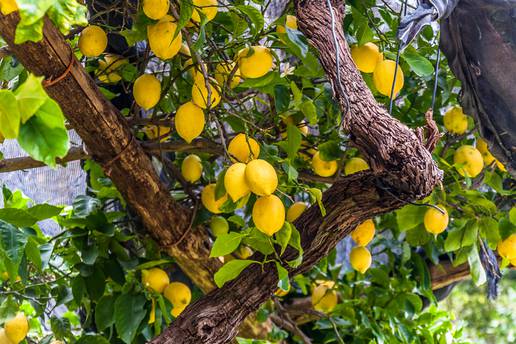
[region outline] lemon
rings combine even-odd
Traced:
[[[293,222],[298,218],[300,217],[302,213],[306,210],[307,206],[306,203],[302,202],[295,202],[295,203],[291,205],[287,211],[286,217],[287,221],[292,223]]]
[[[4,329],[2,327],[0,330],[0,344],[13,344],[9,339],[6,334]]]
[[[274,168],[271,164],[264,160],[260,159],[255,159],[248,163],[245,170],[245,177],[250,190],[257,195],[262,196],[267,196],[272,194],[276,190],[278,183],[278,178],[276,172]]]
[[[312,160],[312,168],[315,173],[320,176],[325,177],[329,177],[335,174],[338,168],[338,165],[336,160],[328,161],[322,160],[320,157],[320,152],[317,152],[313,155]]]
[[[171,314],[176,318],[187,308],[185,307],[173,307],[171,311]]]
[[[194,183],[200,179],[202,174],[203,168],[202,163],[201,165],[201,160],[198,156],[194,154],[189,154],[183,161],[181,167],[181,173],[185,180],[191,183]]]
[[[185,284],[181,282],[171,282],[165,289],[163,293],[164,297],[175,307],[184,308],[190,304],[192,296],[190,288]]]
[[[161,137],[160,141],[163,142],[167,140],[169,136],[168,134],[170,133],[171,129],[170,127],[151,125],[147,125],[143,128],[143,132],[147,135],[147,137],[152,140],[159,139],[157,138]]]
[[[336,291],[331,289],[333,284],[323,283],[314,288],[312,292],[311,299],[312,304],[315,310],[326,313],[330,312],[334,309],[338,302],[338,296]]]
[[[215,78],[219,85],[221,86],[225,86],[231,73],[235,67],[236,63],[234,62],[220,62],[215,69]],[[234,73],[228,86],[232,89],[236,87],[240,82],[241,78],[240,77],[240,72],[237,68]]]
[[[510,259],[510,264],[514,267],[516,267],[516,259],[512,259],[511,261]]]
[[[151,309],[149,316],[148,324],[152,324],[155,323],[156,317],[156,307],[154,298],[152,298]]]
[[[220,199],[215,199],[215,194],[216,184],[208,184],[203,190],[201,194],[201,201],[205,208],[211,212],[215,214],[221,213],[220,207],[226,202],[227,198],[227,194],[224,194]]]
[[[103,83],[117,83],[122,79],[121,75],[116,71],[120,70],[124,66],[130,62],[123,57],[118,55],[110,54],[106,54],[99,61],[99,66],[96,72],[98,79]]]
[[[252,138],[248,137],[243,133],[239,133],[231,140],[228,146],[228,152],[230,156],[231,161],[234,162],[238,161],[241,162],[248,163],[250,160],[258,158],[260,151],[260,147],[258,143]]]
[[[287,295],[290,291],[291,287],[290,283],[287,291],[286,289],[286,291],[279,288],[274,292],[274,295],[278,297],[283,297]]]
[[[238,54],[238,61],[239,67],[241,74],[244,78],[258,78],[264,75],[272,69],[273,63],[273,58],[269,48],[262,46],[253,46],[250,48],[245,48],[241,50]]]
[[[396,68],[396,64],[395,61],[389,60],[384,60],[377,63],[373,73],[373,82],[375,86],[379,93],[386,96],[390,96]],[[404,77],[402,69],[398,65],[397,69],[395,86],[394,87],[393,98],[397,95],[402,88],[404,84]]]
[[[20,312],[13,318],[5,322],[4,327],[5,333],[7,337],[13,344],[17,344],[21,342],[26,336],[28,332],[29,328],[29,324],[25,314]]]
[[[498,243],[497,248],[499,255],[505,259],[511,260],[511,261],[516,259],[516,234],[512,234],[504,240],[502,240]]]
[[[307,136],[309,133],[309,128],[306,122],[304,121],[303,121],[299,123],[298,127],[301,132],[304,136]]]
[[[246,259],[250,257],[253,253],[252,249],[247,246],[243,245],[241,245],[235,252],[236,255],[241,259]]]
[[[143,74],[135,80],[133,87],[133,95],[136,102],[139,106],[146,110],[153,108],[159,101],[161,96],[161,86],[160,82],[154,75],[148,74]]]
[[[227,221],[224,217],[220,216],[212,216],[210,222],[210,227],[212,232],[215,237],[228,233],[229,229],[229,225]]]
[[[146,16],[152,19],[157,20],[158,20],[164,17],[168,12],[170,4],[169,5],[169,0],[143,0],[143,11]]]
[[[107,35],[103,29],[98,26],[94,25],[90,25],[81,32],[78,44],[81,52],[84,56],[89,57],[97,57],[105,51],[108,42]]]
[[[369,169],[369,165],[368,164],[365,160],[359,157],[353,157],[346,162],[344,168],[345,175],[348,175],[356,173],[360,171],[361,171]]]
[[[354,269],[362,273],[362,274],[366,272],[369,268],[372,262],[372,257],[370,253],[367,248],[360,246],[356,246],[351,250],[350,255],[350,263],[353,268]]]
[[[18,6],[17,5],[16,0],[0,0],[0,10],[3,15],[7,15],[18,10]]]
[[[375,225],[372,219],[368,219],[356,227],[351,234],[352,240],[359,246],[365,246],[373,239],[375,232]]]
[[[224,179],[224,185],[227,192],[231,198],[233,202],[235,202],[250,193],[250,189],[247,183],[246,178],[246,164],[238,162],[230,166],[226,172]]]
[[[492,155],[489,150],[487,142],[484,139],[480,138],[477,140],[476,147],[477,149],[482,155],[484,163],[486,166],[491,165],[494,161],[499,169],[504,172],[506,172],[505,166]]]
[[[443,232],[447,228],[449,221],[449,216],[446,209],[443,205],[439,204],[437,207],[444,211],[444,214],[433,208],[429,208],[425,213],[424,218],[424,226],[427,231],[432,234],[436,235]]]
[[[182,36],[180,32],[174,37],[176,31],[177,25],[173,17],[169,15],[164,15],[158,22],[147,27],[147,37],[151,51],[160,59],[165,60],[172,58],[178,53],[181,47],[182,40]]]
[[[194,10],[193,10],[191,19],[198,23],[202,20],[198,12],[202,12],[206,17],[207,21],[211,21],[216,15],[218,11],[218,5],[217,0],[193,0],[192,2],[194,6]]]
[[[470,145],[463,145],[456,150],[454,154],[454,164],[460,165],[460,167],[457,167],[458,172],[463,176],[467,176],[471,178],[475,177],[482,171],[483,167],[483,158],[481,153],[474,147]]]
[[[468,121],[467,117],[463,112],[462,108],[459,106],[454,106],[447,110],[443,118],[443,122],[445,127],[448,132],[455,134],[464,134],[468,127]]]
[[[179,107],[176,113],[175,120],[175,127],[177,132],[179,136],[189,143],[194,139],[200,135],[204,129],[205,122],[205,118],[204,113],[202,109],[192,102],[187,102]]]
[[[191,57],[191,53],[190,49],[188,45],[184,43],[182,43],[179,52],[184,55],[188,57]]]
[[[252,214],[253,221],[256,227],[263,233],[270,236],[279,231],[282,227],[285,221],[285,209],[281,200],[276,195],[270,195],[258,198],[253,207]]]
[[[278,25],[277,28],[277,33],[283,34],[287,33],[286,32],[285,26],[288,27],[289,29],[296,30],[298,29],[297,19],[295,16],[291,15],[287,15],[286,18],[285,25],[286,26],[280,25]]]
[[[152,268],[148,270],[142,270],[142,283],[146,288],[154,291],[160,293],[162,293],[165,288],[169,283],[169,278],[167,273],[163,270],[159,268]]]
[[[192,87],[192,100],[195,104],[204,109],[208,108],[208,89],[206,85],[205,79],[202,73],[195,73],[193,77],[194,77],[194,83]],[[209,84],[210,88],[211,96],[211,101],[209,105],[210,108],[214,108],[220,103],[221,97],[219,91],[219,86],[215,80],[210,80]]]
[[[375,69],[378,63],[382,61],[383,55],[381,54],[377,45],[371,42],[370,42],[360,46],[353,46],[351,49],[351,56],[355,64],[360,71],[366,73],[372,73]]]

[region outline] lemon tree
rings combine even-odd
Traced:
[[[494,155],[473,117],[462,110],[459,84],[444,59],[434,75],[437,58],[436,33],[429,26],[404,51],[398,51],[397,30],[400,10],[375,1],[351,1],[332,19],[328,11],[307,16],[305,5],[318,4],[311,11],[327,9],[324,1],[297,2],[278,12],[276,1],[154,0],[129,2],[57,0],[43,1],[0,1],[0,32],[4,37],[0,66],[0,142],[15,139],[31,158],[0,160],[0,173],[42,165],[54,166],[76,159],[67,130],[74,127],[87,146],[81,153],[82,167],[87,173],[87,192],[66,205],[36,204],[20,191],[3,186],[0,214],[0,343],[136,343],[195,342],[224,343],[239,333],[238,343],[356,342],[413,343],[439,342],[462,343],[461,329],[438,304],[444,289],[468,273],[476,286],[488,285],[488,291],[516,265],[516,214],[513,177]],[[419,149],[433,133],[422,130],[430,107],[441,137],[432,151]],[[415,177],[413,171],[435,171],[443,170],[434,186],[414,195],[428,181],[424,173]],[[49,237],[41,220],[53,221],[59,232]],[[314,28],[313,18],[325,19]]]

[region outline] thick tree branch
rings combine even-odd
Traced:
[[[373,170],[352,175],[336,182],[322,197],[328,214],[324,218],[317,207],[311,207],[294,223],[301,233],[302,245],[305,252],[302,265],[289,271],[291,276],[308,270],[323,257],[346,235],[361,222],[376,215],[385,213],[401,207],[407,202],[426,197],[440,181],[443,174],[433,161],[431,155],[410,129],[389,115],[374,99],[352,61],[341,25],[343,18],[343,4],[334,1],[336,34],[339,50],[332,44],[331,16],[325,0],[306,0],[297,2],[297,13],[301,29],[319,52],[320,61],[334,88],[335,96],[346,114],[345,125],[353,141],[370,160]],[[159,337],[153,340],[153,344],[203,343],[216,344],[229,342],[236,334],[236,328],[247,314],[257,309],[276,289],[277,277],[272,265],[263,267],[253,265],[241,273],[237,279],[212,292],[192,305]],[[285,260],[294,258],[296,253],[289,251]],[[340,59],[340,70],[337,71],[336,60],[337,53]],[[347,112],[347,98],[349,102],[349,112]]]

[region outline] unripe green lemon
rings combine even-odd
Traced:
[[[247,163],[253,159],[257,159],[260,153],[260,147],[256,140],[250,137],[248,137],[243,133],[239,133],[231,140],[228,146],[228,152],[230,156],[231,161],[234,162],[238,161],[240,162]]]
[[[202,174],[203,168],[202,163],[201,165],[201,160],[198,156],[194,154],[189,154],[183,161],[181,167],[181,172],[186,181],[191,182],[189,183],[194,183],[200,179]]]
[[[164,17],[168,12],[170,4],[169,5],[169,0],[143,0],[143,11],[146,16],[152,19],[157,20],[158,20]]]
[[[345,175],[349,175],[352,174],[365,170],[369,169],[369,166],[367,162],[363,159],[359,157],[353,157],[346,162],[344,168]]]
[[[89,57],[97,57],[105,51],[108,42],[107,35],[104,30],[100,27],[95,25],[90,25],[84,29],[81,33],[78,44],[81,52],[84,56]]]
[[[159,101],[161,96],[161,86],[160,82],[154,75],[148,74],[143,74],[135,80],[133,87],[133,95],[136,102],[139,106],[146,110],[153,108]]]
[[[220,207],[227,201],[227,194],[224,194],[221,198],[217,199],[215,197],[216,184],[210,184],[205,187],[201,193],[201,201],[205,208],[212,213],[217,214],[221,213]]]
[[[477,176],[482,170],[484,165],[483,160],[482,154],[474,147],[470,145],[463,145],[456,150],[454,154],[454,164],[460,165],[456,170],[463,176],[467,176],[473,178]]]
[[[354,270],[360,271],[363,275],[369,268],[372,262],[372,257],[368,249],[364,247],[360,246],[356,246],[351,250],[350,257],[350,263]]]
[[[271,164],[266,161],[262,159],[254,159],[247,164],[245,171],[245,177],[250,190],[257,195],[262,196],[267,196],[272,194],[276,190],[278,183],[278,178],[276,172],[274,168]]]
[[[229,230],[229,226],[228,222],[224,217],[220,216],[212,216],[210,220],[210,228],[214,236],[217,237],[224,234],[227,234]]]
[[[294,222],[295,220],[301,216],[301,214],[305,211],[307,207],[306,203],[302,202],[296,202],[290,206],[287,212],[286,218],[288,222]]]
[[[449,221],[449,216],[447,211],[442,204],[437,205],[440,209],[444,211],[444,214],[433,208],[429,208],[425,213],[424,218],[424,226],[427,231],[432,234],[436,235],[443,232],[447,228]]]
[[[226,172],[224,178],[224,184],[226,191],[234,202],[247,195],[251,192],[246,180],[246,164],[238,162],[230,166]]]
[[[356,227],[351,234],[352,240],[359,246],[365,246],[373,239],[375,232],[375,225],[372,219],[368,219]]]
[[[372,73],[375,69],[378,63],[382,61],[383,57],[383,54],[381,54],[377,45],[371,42],[370,42],[360,46],[353,46],[351,49],[351,55],[354,62],[357,67],[361,72],[368,73]]]
[[[241,74],[244,78],[258,78],[265,75],[272,69],[273,63],[273,58],[269,48],[262,46],[254,46],[250,48],[245,48],[240,51],[237,59],[239,66]]]
[[[204,129],[205,122],[205,118],[204,113],[202,109],[192,102],[187,102],[179,107],[176,113],[175,120],[175,127],[177,132],[179,136],[189,143],[200,135]]]
[[[312,168],[315,173],[320,176],[324,177],[328,177],[333,176],[336,172],[338,168],[338,165],[336,160],[328,161],[322,160],[320,156],[320,152],[317,152],[313,155],[312,160]]]
[[[253,207],[252,214],[253,221],[256,227],[263,233],[269,236],[271,236],[282,228],[285,221],[285,209],[281,200],[276,195],[269,195],[258,198]]]

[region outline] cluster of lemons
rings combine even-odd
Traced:
[[[327,161],[322,159],[319,151],[316,151],[312,157],[311,165],[314,172],[316,174],[323,177],[330,177],[334,175],[338,170],[338,160],[331,160]],[[359,157],[354,157],[349,159],[348,159],[344,165],[344,171],[345,175],[349,175],[365,170],[369,169],[369,165],[363,158]]]
[[[404,83],[404,75],[402,70],[399,65],[397,67],[395,61],[387,59],[384,59],[383,53],[379,52],[379,48],[375,43],[370,42],[360,46],[356,45],[351,48],[351,56],[355,64],[360,71],[364,73],[373,73],[373,82],[378,92],[381,94],[390,97],[392,88],[393,88],[393,97],[395,97],[403,87]],[[396,72],[396,80],[394,83],[394,75]]]
[[[0,331],[0,344],[17,344],[23,341],[27,335],[29,328],[29,324],[27,318],[24,313],[20,312],[14,317],[8,320],[4,323],[4,327]]]
[[[503,164],[494,157],[489,151],[487,142],[481,138],[478,138],[476,142],[476,146],[468,145],[462,145],[454,152],[454,163],[458,166],[457,171],[463,176],[473,178],[480,174],[484,167],[492,165],[494,162],[501,171],[505,172],[506,170]],[[447,110],[443,118],[443,122],[446,130],[452,134],[461,135],[466,134],[468,127],[468,116],[465,114],[460,106],[454,106]]]
[[[191,301],[192,296],[190,288],[185,284],[181,282],[171,282],[167,273],[163,270],[159,268],[152,268],[148,270],[142,270],[142,283],[147,289],[163,295],[173,306],[171,313],[174,317],[178,317],[181,312],[188,306]],[[151,313],[149,323],[153,323],[155,320],[155,301],[153,300]]]
[[[335,285],[335,281],[316,281],[316,283],[312,290],[311,298],[311,302],[314,309],[320,312],[326,313],[330,313],[335,308],[338,303],[338,292],[334,289]]]
[[[351,234],[351,237],[357,246],[352,249],[350,253],[350,263],[353,268],[363,274],[368,270],[372,262],[372,257],[370,252],[366,247],[371,241],[375,234],[375,225],[372,219],[368,219],[356,227]]]

